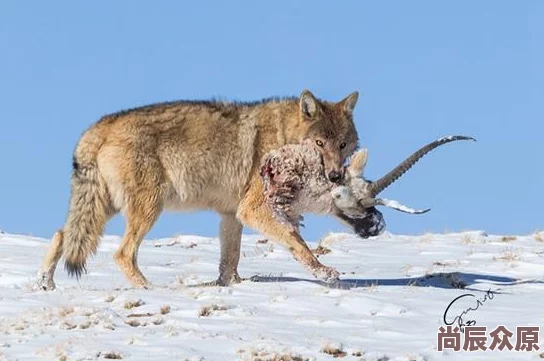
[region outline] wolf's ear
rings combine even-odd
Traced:
[[[348,96],[340,102],[343,106],[343,110],[347,115],[352,116],[354,111],[354,109],[357,103],[358,97],[359,95],[357,91],[355,91]]]
[[[300,99],[300,111],[304,118],[311,120],[313,120],[317,112],[318,106],[318,102],[314,95],[308,90],[304,90],[301,94]]]

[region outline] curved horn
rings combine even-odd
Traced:
[[[422,147],[407,158],[400,164],[384,176],[376,181],[370,184],[368,190],[371,196],[374,197],[384,190],[400,177],[414,165],[425,155],[436,148],[447,143],[459,140],[471,140],[476,141],[476,139],[466,136],[456,135],[454,136],[449,136],[443,137]]]

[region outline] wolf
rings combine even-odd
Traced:
[[[357,90],[338,102],[319,99],[306,89],[297,97],[269,98],[253,102],[206,101],[186,100],[153,104],[109,114],[90,126],[81,136],[74,151],[69,208],[64,226],[54,234],[51,244],[39,270],[37,286],[45,290],[55,289],[54,274],[59,258],[64,257],[68,274],[79,278],[86,269],[87,258],[96,252],[107,220],[122,211],[126,221],[125,233],[113,259],[133,287],[151,287],[138,266],[138,249],[143,239],[163,211],[213,210],[221,216],[219,231],[220,247],[219,277],[212,284],[226,286],[241,281],[238,270],[242,229],[248,226],[287,248],[296,260],[320,280],[333,281],[340,275],[335,269],[321,264],[311,251],[299,233],[277,220],[265,201],[263,183],[259,173],[260,161],[266,153],[285,145],[308,141],[321,155],[327,178],[336,184],[344,178],[344,160],[358,148],[358,135],[354,122],[354,111],[358,98]]]

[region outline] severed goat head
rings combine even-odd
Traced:
[[[363,175],[363,170],[366,164],[368,153],[366,149],[359,150],[353,155],[348,166],[346,179],[343,185],[333,188],[331,192],[335,206],[339,209],[346,215],[353,218],[363,217],[365,214],[364,209],[376,206],[385,206],[400,211],[413,214],[420,214],[428,212],[430,209],[417,210],[406,206],[396,201],[383,198],[376,198],[380,193],[392,184],[429,152],[440,146],[454,141],[463,140],[470,140],[475,141],[474,138],[465,136],[455,135],[440,138],[420,148],[396,167],[384,176],[374,182],[366,180]]]
[[[297,232],[303,213],[334,214],[354,229],[363,238],[379,234],[385,227],[382,214],[374,207],[384,206],[404,212],[415,214],[425,213],[429,210],[416,210],[405,206],[396,201],[376,197],[385,189],[399,178],[427,153],[444,144],[459,140],[475,140],[465,136],[447,136],[439,139],[422,147],[387,174],[374,182],[365,179],[362,173],[367,160],[368,152],[364,149],[354,153],[347,168],[345,178],[340,185],[330,182],[325,174],[320,153],[307,143],[285,145],[264,155],[260,173],[264,184],[266,201],[277,218],[281,221],[292,225]]]

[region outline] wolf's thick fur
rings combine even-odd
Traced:
[[[129,281],[137,287],[149,284],[137,266],[137,252],[141,241],[164,209],[181,210],[212,209],[221,215],[220,235],[221,255],[217,284],[226,285],[240,280],[237,270],[240,253],[240,240],[243,226],[251,227],[288,248],[296,259],[320,279],[336,279],[339,272],[318,262],[299,234],[277,221],[265,203],[263,185],[259,175],[260,161],[264,154],[281,146],[309,139],[322,155],[326,172],[334,177],[342,172],[345,159],[356,149],[358,138],[353,121],[353,112],[358,96],[356,92],[337,103],[319,100],[306,90],[298,97],[266,100],[249,103],[206,101],[181,101],[145,106],[105,116],[86,131],[79,141],[74,154],[71,199],[67,220],[62,230],[57,232],[40,271],[40,283],[43,288],[54,288],[53,275],[59,258],[64,255],[68,272],[79,276],[84,269],[87,258],[96,251],[105,224],[116,212],[124,212],[126,219],[126,230],[121,244],[115,255],[115,260]]]

